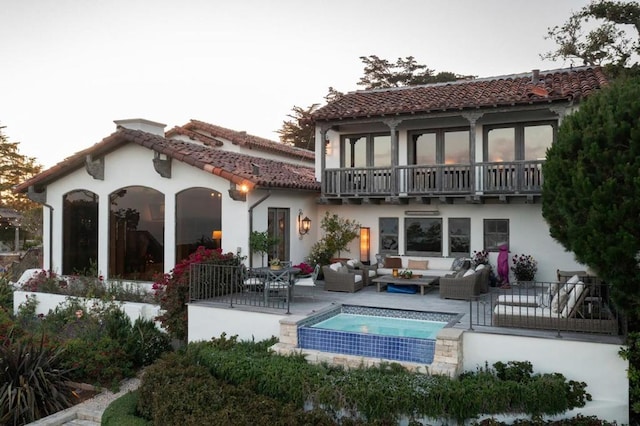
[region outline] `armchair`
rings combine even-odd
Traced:
[[[328,291],[337,291],[353,293],[363,288],[363,278],[361,274],[357,274],[353,272],[334,271],[330,266],[326,265],[322,267],[324,277],[324,288]]]
[[[483,289],[483,284],[482,280],[486,274],[481,270],[465,277],[455,278],[457,277],[444,277],[440,278],[439,286],[440,298],[468,300],[480,294]]]

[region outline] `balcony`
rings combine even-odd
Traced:
[[[471,165],[406,165],[391,167],[347,168],[328,169],[324,170],[322,182],[323,195],[326,199],[344,197],[358,198],[411,197],[446,197],[487,196],[491,197],[514,196],[541,196],[543,179],[542,170],[543,160],[527,161],[497,162],[478,163]]]

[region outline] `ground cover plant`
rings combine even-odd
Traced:
[[[529,362],[496,363],[462,375],[456,379],[412,373],[395,364],[388,364],[378,367],[345,370],[339,367],[309,364],[301,355],[281,356],[268,351],[276,339],[259,342],[242,342],[223,336],[210,342],[191,343],[179,353],[162,359],[146,370],[139,390],[138,415],[157,424],[163,424],[161,418],[187,419],[186,424],[216,422],[223,415],[231,416],[240,424],[263,424],[283,419],[279,424],[338,424],[349,425],[372,424],[395,424],[403,418],[415,426],[425,419],[445,419],[453,424],[472,421],[482,415],[519,413],[528,418],[540,419],[545,415],[561,414],[571,409],[584,406],[590,398],[585,383],[568,380],[560,374],[535,374]],[[261,407],[252,405],[256,401],[261,401]],[[299,419],[306,415],[306,423]]]
[[[5,309],[0,308],[0,399],[0,424],[25,424],[51,414],[80,401],[69,386],[69,381],[86,383],[115,389],[122,379],[134,376],[142,367],[152,363],[163,353],[170,350],[170,340],[167,334],[157,328],[153,321],[141,319],[132,322],[122,310],[118,302],[94,300],[90,302],[79,298],[68,298],[66,302],[45,315],[36,315],[37,297],[29,295],[20,306],[16,315]]]

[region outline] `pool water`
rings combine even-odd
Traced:
[[[297,348],[315,350],[327,353],[354,355],[387,360],[413,362],[431,364],[434,358],[437,335],[442,328],[453,325],[459,321],[461,314],[438,312],[427,312],[351,305],[339,305],[314,314],[298,322]],[[341,325],[331,326],[335,321]]]
[[[401,318],[341,313],[314,325],[311,327],[340,331],[401,337],[408,337],[426,339],[435,339],[438,332],[448,323],[444,322]]]

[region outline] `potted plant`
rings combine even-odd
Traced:
[[[321,222],[321,227],[325,233],[324,240],[328,252],[332,255],[336,254],[340,257],[341,252],[345,251],[349,252],[348,245],[353,240],[359,235],[360,223],[354,220],[342,218],[336,214],[331,214],[327,211]]]
[[[281,262],[279,258],[273,258],[269,261],[270,267],[270,269],[274,270],[278,270],[282,268]]]
[[[249,247],[252,253],[257,253],[261,255],[262,263],[263,268],[264,266],[264,259],[265,255],[269,253],[273,247],[279,243],[279,239],[269,235],[268,231],[258,232],[260,231],[253,231],[250,235],[249,243]]]
[[[514,272],[515,277],[517,281],[533,281],[537,270],[537,261],[530,255],[523,255],[514,255],[512,259],[513,266],[512,264],[511,270]]]

